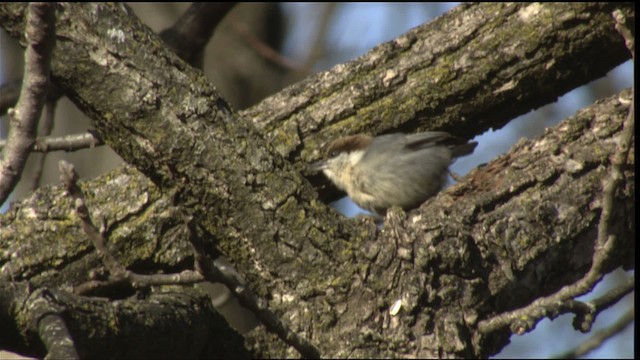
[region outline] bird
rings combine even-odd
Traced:
[[[361,134],[342,137],[330,142],[326,148],[323,159],[310,165],[312,171],[322,171],[335,186],[344,191],[359,207],[381,216],[385,215],[388,208],[398,206],[407,211],[418,207],[425,201],[439,192],[446,184],[449,165],[458,157],[472,154],[478,142],[465,140],[442,131],[428,131],[414,134],[394,133],[374,137]]]

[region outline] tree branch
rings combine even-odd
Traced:
[[[242,337],[228,327],[224,320],[212,307],[210,298],[201,292],[189,287],[182,288],[178,291],[170,288],[160,288],[151,293],[141,293],[136,296],[112,301],[102,298],[90,298],[74,295],[62,290],[42,287],[34,291],[31,283],[17,281],[10,283],[2,281],[0,285],[0,317],[3,325],[0,329],[0,348],[34,357],[45,357],[46,349],[39,339],[38,330],[42,318],[51,313],[45,309],[58,308],[67,328],[72,332],[73,339],[79,358],[103,358],[109,353],[118,358],[248,358],[249,354],[244,350]],[[11,333],[12,329],[21,329]]]
[[[195,67],[202,69],[203,51],[206,45],[213,34],[214,30],[226,15],[236,4],[235,2],[216,2],[214,3],[193,3],[177,21],[169,28],[162,31],[159,35],[176,54],[185,61]]]
[[[358,329],[388,336],[394,333],[392,328],[381,329],[379,323],[370,323],[378,312],[390,315],[388,306],[402,298],[398,319],[413,325],[410,331],[418,337],[448,314],[463,315],[473,328],[473,318],[480,320],[499,308],[508,310],[540,293],[548,293],[558,285],[575,281],[571,276],[582,269],[586,272],[592,254],[584,252],[595,238],[599,208],[593,208],[608,159],[628,110],[630,95],[628,91],[594,105],[559,125],[539,140],[520,143],[508,154],[469,175],[456,185],[397,224],[393,214],[387,219],[385,229],[397,229],[392,238],[384,237],[360,244],[363,255],[354,256],[353,264],[364,269],[355,278],[350,294],[340,301],[350,311],[340,312],[334,307],[315,310],[313,300],[343,291],[334,285],[323,281],[323,291],[312,292],[295,302],[272,299],[269,305],[303,307],[319,315],[308,324],[313,323],[314,340],[321,335],[318,329],[324,320],[338,330],[348,324],[357,324]],[[162,198],[155,187],[129,168],[81,186],[99,190],[89,200],[111,227],[107,228],[114,251],[126,264],[149,263],[149,269],[176,268],[176,264],[192,264],[191,251],[185,241],[188,236],[174,220],[179,217],[171,210],[172,197]],[[86,256],[85,241],[65,219],[69,216],[51,209],[71,208],[59,201],[59,189],[52,192],[38,192],[4,216],[0,238],[8,241],[1,248],[10,253],[22,254],[2,267],[2,274],[32,274],[38,268]],[[633,228],[627,225],[634,217],[627,207],[634,202],[629,189],[620,194],[615,234],[621,234],[617,264],[630,264],[633,260]],[[86,274],[96,266],[92,258],[80,261],[86,269],[61,269],[54,279],[40,278],[47,283],[79,281],[71,276],[78,272]],[[29,236],[47,250],[45,260],[26,243],[17,242],[19,234],[9,231],[18,228],[42,229]],[[460,304],[460,298],[445,295],[459,293],[463,305],[489,303],[472,311],[467,308],[451,310],[448,303]],[[290,272],[288,278],[301,283],[316,281],[305,273]],[[345,271],[326,268],[325,279],[336,282],[335,276]],[[158,250],[152,254],[148,253],[148,239],[156,239]],[[47,230],[55,227],[57,236],[53,240]],[[494,350],[483,348],[481,352],[487,356]],[[546,184],[544,191],[536,186],[538,182]],[[490,174],[503,174],[495,180]],[[165,265],[151,263],[161,259]],[[473,234],[472,239],[459,234]],[[398,270],[394,266],[398,260],[401,264]],[[538,270],[542,265],[545,270],[541,275]],[[147,219],[156,219],[153,225]],[[116,185],[127,184],[123,189]]]
[[[597,332],[586,341],[576,348],[558,355],[554,358],[565,359],[572,359],[581,357],[593,350],[599,347],[607,340],[626,329],[630,325],[635,321],[635,309],[630,309],[611,326]]]
[[[620,184],[624,178],[622,168],[628,165],[627,160],[634,132],[634,118],[633,101],[631,101],[627,118],[624,123],[624,127],[617,141],[617,147],[612,159],[610,174],[604,184],[602,200],[602,209],[598,226],[598,233],[596,246],[591,267],[588,273],[581,279],[573,284],[565,286],[553,295],[538,299],[526,307],[500,315],[488,320],[481,321],[478,326],[479,330],[486,334],[500,329],[511,324],[511,330],[520,335],[533,329],[538,321],[547,316],[555,317],[559,314],[551,309],[557,309],[558,305],[591,291],[604,275],[606,263],[611,261],[616,245],[617,235],[613,235],[610,229],[614,203],[614,196]],[[563,310],[572,311],[571,307],[563,307]]]
[[[114,5],[68,4],[83,35],[105,27],[128,28],[141,40],[132,46],[131,37],[105,39],[100,46],[68,29],[61,54],[73,56],[79,65],[68,69],[62,56],[54,71],[59,81],[74,92],[74,100],[92,116],[101,135],[121,155],[149,175],[168,197],[160,197],[151,184],[131,180],[136,178],[130,169],[111,175],[103,186],[92,187],[93,191],[109,194],[109,204],[122,201],[126,210],[100,209],[114,219],[108,231],[120,258],[130,265],[148,261],[151,269],[183,266],[184,246],[175,240],[185,235],[172,224],[172,205],[194,214],[194,222],[211,234],[216,244],[243,273],[256,294],[270,300],[270,305],[296,333],[307,334],[323,356],[487,356],[505,344],[505,333],[487,336],[475,333],[477,320],[521,306],[541,293],[548,293],[576,280],[572,275],[584,273],[592,254],[585,256],[584,249],[591,249],[599,211],[595,195],[612,151],[611,139],[619,133],[620,109],[628,107],[628,92],[597,104],[550,131],[540,140],[520,143],[509,153],[486,166],[408,216],[392,211],[381,234],[376,229],[340,219],[320,205],[306,182],[274,150],[299,163],[306,161],[302,153],[313,154],[312,132],[319,142],[322,126],[329,132],[360,130],[354,114],[365,115],[366,104],[382,105],[390,94],[403,94],[405,103],[394,101],[393,104],[420,103],[418,111],[378,107],[377,119],[398,119],[372,128],[406,126],[416,114],[426,114],[423,100],[429,98],[422,87],[442,92],[434,81],[419,82],[431,64],[443,72],[446,51],[435,52],[440,56],[421,58],[431,43],[423,38],[426,26],[385,45],[356,61],[298,85],[302,87],[316,83],[310,93],[285,91],[280,96],[298,118],[269,118],[270,130],[254,118],[269,137],[268,142],[244,120],[233,115],[209,84],[166,52],[148,32]],[[523,15],[533,28],[547,29],[537,21],[540,13],[562,9],[549,33],[576,25],[578,38],[598,38],[592,51],[601,65],[589,63],[593,57],[585,57],[587,71],[553,68],[558,62],[544,61],[530,73],[517,67],[489,73],[493,82],[462,94],[483,93],[493,97],[484,100],[520,111],[532,103],[524,100],[519,108],[509,84],[516,76],[538,72],[536,81],[524,76],[512,84],[524,86],[523,100],[559,93],[556,82],[576,84],[629,54],[608,42],[612,18],[600,23],[602,5],[502,5],[521,28]],[[56,210],[64,204],[44,191],[20,204],[5,217],[16,224],[57,215],[59,220],[69,216]],[[452,12],[447,20],[481,19],[440,44],[456,44],[454,38],[476,40],[489,19],[504,19],[495,12],[482,12],[498,5],[474,5]],[[619,221],[612,230],[614,234],[628,234],[619,238],[621,248],[630,249],[634,179],[625,171],[626,187],[622,189]],[[22,257],[3,266],[3,273],[29,277],[39,256]],[[70,257],[84,258],[84,237],[51,246]],[[287,356],[287,349],[256,335],[251,337],[264,356]],[[463,106],[452,106],[452,113],[478,116],[489,108],[474,97]],[[126,242],[117,239],[130,220],[143,227],[137,238],[129,236]],[[533,49],[513,54],[508,47],[515,45],[501,41],[507,47],[501,54],[519,65]],[[29,252],[29,244],[12,241],[14,234],[1,228],[14,253]],[[104,49],[101,64],[86,56],[88,49]],[[453,86],[458,76],[431,78]],[[56,203],[43,214],[34,202]],[[605,61],[601,57],[602,42],[612,46]],[[618,264],[631,264],[628,252],[620,254]],[[436,24],[453,34],[455,20],[447,27],[442,19]],[[150,53],[159,55],[152,67],[145,60]],[[157,254],[149,251],[149,240],[161,247]],[[4,9],[18,5],[0,5],[0,20]],[[127,184],[126,195],[116,184]],[[359,116],[357,120],[372,121],[373,117]],[[332,126],[325,119],[341,120]],[[75,279],[67,272],[58,277]],[[363,70],[344,74],[343,69]],[[401,62],[402,54],[414,54]],[[544,265],[541,276],[535,270]]]
[[[2,162],[0,164],[0,204],[4,203],[21,177],[23,169],[29,154],[29,150],[35,140],[37,125],[45,100],[49,80],[50,58],[55,42],[55,5],[47,3],[30,3],[29,8],[25,33],[29,43],[25,52],[25,59],[24,82],[17,105],[16,109],[10,112],[11,126]]]
[[[61,315],[62,309],[59,305],[51,301],[45,290],[44,291],[34,293],[33,299],[27,306],[31,315],[30,319],[34,325],[40,338],[47,349],[47,354],[44,359],[79,359],[79,356],[75,348],[75,344],[64,320]]]
[[[67,151],[68,152],[92,148],[104,145],[104,142],[91,133],[82,134],[69,135],[58,137],[54,137],[48,136],[38,137],[30,150],[34,152]],[[0,140],[0,149],[3,149],[6,145],[5,141]]]
[[[243,306],[253,312],[260,321],[266,326],[268,330],[278,335],[288,344],[292,346],[307,358],[319,358],[318,350],[305,339],[289,329],[266,305],[264,301],[258,300],[251,290],[241,281],[229,271],[225,265],[217,264],[208,257],[205,252],[205,243],[197,236],[193,224],[189,224],[190,230],[189,240],[194,250],[197,272],[187,270],[179,274],[138,275],[124,268],[107,248],[106,241],[102,233],[92,222],[85,202],[84,195],[77,183],[79,177],[72,164],[61,160],[59,166],[60,178],[64,187],[75,202],[75,211],[81,221],[83,230],[92,242],[102,261],[110,272],[109,281],[105,284],[109,286],[127,281],[135,287],[142,287],[156,285],[181,285],[198,283],[207,280],[211,282],[222,282],[240,302]],[[100,284],[93,283],[80,285],[79,291],[95,291]]]

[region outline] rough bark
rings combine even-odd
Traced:
[[[512,116],[549,101],[588,78],[597,77],[625,58],[624,45],[612,28],[610,15],[613,5],[476,5],[462,8],[381,47],[355,61],[316,76],[286,90],[238,116],[234,114],[205,79],[164,49],[160,41],[117,4],[70,4],[59,7],[57,28],[59,37],[52,66],[54,78],[83,111],[92,116],[97,131],[122,157],[154,181],[149,183],[130,167],[84,184],[94,218],[103,218],[114,253],[125,265],[140,272],[171,271],[192,265],[181,218],[191,214],[209,237],[212,255],[221,250],[247,277],[250,284],[294,330],[309,338],[326,357],[487,356],[505,346],[507,332],[482,336],[474,329],[477,321],[524,304],[579,277],[588,266],[598,217],[601,182],[629,103],[613,97],[565,122],[535,142],[520,142],[511,152],[469,175],[461,182],[408,216],[393,210],[381,232],[371,225],[341,219],[318,202],[309,183],[297,172],[303,162],[318,156],[311,149],[333,134],[367,129],[374,133],[397,129],[460,129],[457,133],[468,136],[505,123]],[[73,286],[87,279],[90,270],[99,267],[96,255],[73,218],[70,205],[59,188],[45,188],[0,217],[1,274],[3,281],[29,281],[37,287]],[[630,169],[619,196],[619,222],[613,230],[622,240],[619,262],[610,266],[633,266],[634,212],[634,174]],[[269,336],[257,331],[252,335],[253,355],[270,356],[297,355]],[[500,50],[475,50],[461,57],[462,48],[482,49],[505,25],[504,17],[529,30],[528,41],[517,42],[513,32],[493,38]],[[20,37],[23,4],[0,5],[3,28]],[[446,38],[430,39],[429,31],[435,31]],[[559,51],[554,42],[572,51]]]
[[[27,282],[4,282],[0,283],[0,295],[2,328],[0,333],[3,337],[3,347],[24,354],[41,357],[45,353],[43,345],[37,334],[37,327],[43,316],[57,311],[61,313],[73,338],[76,349],[81,358],[102,359],[165,358],[249,358],[249,353],[244,349],[242,337],[229,328],[222,317],[215,312],[208,297],[192,289],[177,288],[163,290],[146,295],[144,300],[134,297],[109,301],[103,298],[92,298],[73,295],[66,291],[53,288],[41,287],[37,289]],[[9,308],[15,313],[6,313]]]

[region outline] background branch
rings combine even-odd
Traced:
[[[236,2],[216,2],[214,3],[193,3],[171,27],[162,31],[159,35],[178,56],[193,66],[202,69],[202,65],[204,48],[213,34],[214,30],[230,10],[235,6]]]

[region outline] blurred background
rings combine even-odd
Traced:
[[[236,110],[247,108],[269,95],[316,72],[325,70],[361,55],[382,42],[393,39],[411,28],[427,22],[454,7],[458,3],[243,3],[235,6],[216,29],[204,55],[203,72]],[[480,143],[473,155],[458,159],[451,169],[461,175],[505,152],[522,137],[533,138],[542,134],[545,128],[553,125],[600,98],[610,96],[633,85],[634,69],[632,62],[628,61],[612,71],[605,77],[566,94],[557,101],[513,120],[503,128],[489,131],[474,139]],[[523,336],[512,336],[511,343],[496,358],[528,358],[554,357],[578,346],[600,330],[609,327],[623,314],[634,307],[633,293],[598,317],[590,334],[581,334],[573,329],[570,315],[562,316],[553,321],[545,320],[532,332]],[[62,159],[73,162],[83,178],[90,178],[115,168],[123,161],[107,146],[70,153],[56,152],[47,155],[31,154],[23,179],[12,196],[12,200],[19,199],[39,186],[58,182],[57,163]],[[188,7],[190,3],[130,3],[132,8],[142,21],[157,33],[171,26]],[[56,105],[52,136],[82,133],[91,128],[89,120],[63,97]],[[0,29],[0,85],[22,77],[23,50]],[[597,349],[587,354],[584,358],[634,358],[634,328],[633,323]],[[585,296],[583,300],[599,296],[620,282],[632,276],[633,272],[616,271],[605,278],[592,294]],[[346,198],[334,203],[338,210],[349,216],[362,212]],[[0,120],[0,139],[7,138],[8,120],[4,115]],[[8,207],[3,204],[0,213]]]

